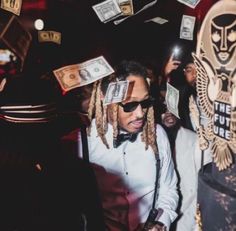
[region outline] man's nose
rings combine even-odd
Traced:
[[[135,110],[134,109],[134,113],[136,117],[137,118],[143,118],[144,114],[143,110],[140,104],[139,104]]]

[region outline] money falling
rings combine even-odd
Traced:
[[[84,86],[96,81],[113,73],[114,71],[113,69],[108,63],[103,56],[99,56],[99,57],[89,60],[80,64],[69,65],[55,70],[53,72],[56,78],[64,92],[66,92],[78,87]]]

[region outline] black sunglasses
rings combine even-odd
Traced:
[[[142,109],[144,109],[148,108],[153,105],[153,104],[155,100],[153,98],[149,98],[142,101],[138,102],[137,101],[133,102],[130,102],[125,104],[119,103],[119,105],[123,108],[124,112],[132,112],[139,106],[137,105],[141,105]]]

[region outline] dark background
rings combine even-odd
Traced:
[[[184,81],[183,72],[183,67],[186,62],[191,56],[191,52],[195,50],[198,31],[206,14],[209,9],[217,0],[201,0],[199,4],[193,9],[175,0],[158,0],[156,4],[137,15],[131,17],[118,25],[114,25],[112,21],[107,23],[101,22],[94,11],[92,6],[102,1],[100,0],[23,0],[20,16],[16,16],[30,32],[33,38],[25,60],[23,70],[15,74],[14,66],[8,67],[0,67],[10,75],[0,75],[1,78],[6,76],[7,82],[4,90],[0,95],[0,104],[33,103],[44,101],[52,101],[59,96],[64,95],[52,71],[56,69],[64,66],[83,62],[96,57],[103,55],[106,59],[113,67],[122,59],[135,59],[151,65],[154,70],[155,75],[158,76],[165,62],[172,52],[174,46],[178,45],[181,50],[181,55],[180,59],[182,64],[174,74],[176,74],[173,78],[180,84]],[[49,30],[61,32],[62,36],[62,41],[60,45],[50,42],[38,43],[38,32],[34,27],[34,21],[39,18],[42,19],[45,25],[43,30]],[[183,14],[197,17],[196,18],[193,41],[185,40],[179,38],[181,22]],[[134,13],[146,4],[153,0],[133,0],[134,4]],[[168,20],[168,22],[162,25],[152,22],[144,23],[144,21],[155,17],[160,17]],[[70,91],[66,95],[72,95],[81,96],[80,87]],[[77,101],[79,100],[68,100],[62,105],[68,105],[68,102]],[[41,81],[42,79],[50,81]]]
[[[22,6],[21,14],[19,18],[24,22],[27,20],[32,23],[31,28],[31,32],[34,38],[30,52],[30,59],[34,58],[39,61],[43,71],[69,64],[79,63],[98,56],[103,55],[112,66],[120,60],[124,58],[146,59],[155,64],[157,69],[160,69],[167,56],[171,54],[172,48],[176,45],[180,46],[182,54],[181,60],[185,62],[188,58],[191,52],[195,50],[197,33],[206,13],[217,0],[203,0],[193,9],[175,0],[158,0],[156,4],[141,13],[130,18],[118,25],[114,25],[112,21],[105,24],[101,22],[92,8],[93,5],[102,2],[97,0],[43,0],[39,1],[29,0],[24,0]],[[60,46],[50,43],[38,44],[37,39],[37,32],[33,27],[33,21],[38,18],[43,19],[45,24],[44,30],[54,30],[62,33],[62,43]],[[182,14],[195,16],[196,20],[193,41],[179,39],[179,36]],[[162,17],[169,21],[162,25],[152,22],[144,23],[145,20],[150,19],[156,17]],[[134,0],[134,10],[136,11],[146,4],[153,0]]]

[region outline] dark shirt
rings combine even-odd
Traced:
[[[195,98],[197,94],[196,92],[196,88],[187,84],[184,85],[180,87],[179,88],[180,97],[179,98],[179,104],[178,109],[179,107],[179,114],[181,122],[181,125],[186,128],[191,130],[194,131],[191,120],[190,115],[189,104],[189,100],[190,96],[193,96]]]

